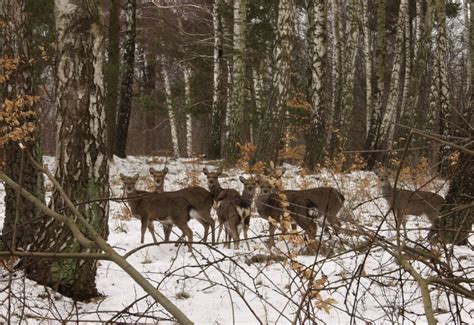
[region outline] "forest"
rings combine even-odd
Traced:
[[[474,81],[474,0],[0,0],[0,323],[229,324],[467,324],[474,321]]]

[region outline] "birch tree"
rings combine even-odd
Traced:
[[[372,105],[373,103],[373,108],[370,112],[369,124],[367,127],[367,141],[366,150],[378,150],[380,134],[384,131],[381,130],[382,121],[384,88],[385,76],[385,28],[386,15],[385,0],[377,1],[377,28],[375,50],[376,69],[374,87],[372,94],[373,94]],[[369,152],[366,156],[369,167],[372,166],[376,157],[376,153]]]
[[[310,74],[308,98],[311,105],[310,122],[310,128],[306,143],[305,162],[309,169],[313,169],[315,164],[322,161],[324,152],[324,145],[326,141],[325,119],[328,106],[325,100],[325,89],[323,86],[325,80],[327,44],[326,39],[326,20],[327,10],[325,1],[310,1],[308,5],[308,45],[310,64],[309,76]]]
[[[180,157],[178,137],[177,128],[177,124],[173,102],[172,97],[170,80],[169,75],[167,69],[167,63],[164,57],[161,54],[159,60],[163,69],[161,70],[165,89],[166,103],[168,114],[169,119],[171,136],[173,152],[174,157]]]
[[[224,150],[224,158],[230,162],[235,162],[239,154],[238,143],[242,143],[243,137],[243,124],[245,104],[247,91],[246,86],[246,60],[245,56],[246,48],[246,0],[234,0],[234,13],[233,44],[233,88],[230,109],[228,112],[228,135],[226,139]]]
[[[37,91],[33,78],[33,70],[30,52],[30,38],[26,32],[26,27],[28,16],[25,10],[25,0],[5,0],[0,3],[0,34],[2,38],[0,45],[3,60],[0,65],[2,84],[0,95],[2,109],[0,113],[0,131],[0,151],[4,151],[5,163],[5,173],[12,179],[21,184],[23,188],[44,202],[44,195],[43,176],[32,165],[19,144],[20,140],[35,159],[42,162],[42,154],[39,139],[39,111],[36,97]],[[15,250],[18,246],[24,249],[31,243],[41,214],[32,204],[20,197],[17,203],[17,193],[9,187],[5,187],[5,216],[0,244],[0,246],[6,245],[5,249]],[[18,121],[17,125],[5,125],[8,120]]]
[[[278,7],[277,33],[273,55],[273,61],[274,69],[272,79],[272,93],[270,96],[269,105],[265,111],[258,138],[255,156],[256,160],[267,161],[276,161],[278,154],[279,146],[284,126],[282,122],[287,107],[287,103],[289,96],[292,49],[293,26],[295,19],[295,0],[280,0]]]
[[[220,158],[221,148],[222,125],[225,115],[225,108],[223,100],[223,61],[222,57],[223,53],[222,44],[222,36],[221,7],[222,0],[214,0],[212,15],[213,13],[213,35],[214,39],[213,56],[213,88],[211,118],[211,125],[209,147],[208,151],[210,158]]]
[[[107,51],[108,59],[105,72],[106,80],[106,105],[107,133],[107,146],[109,159],[113,156],[115,146],[116,120],[118,101],[118,93],[120,70],[120,0],[111,0],[110,3],[109,17],[108,42]]]
[[[390,149],[393,141],[397,111],[400,97],[400,82],[404,82],[401,69],[401,64],[402,58],[405,53],[404,42],[403,43],[405,32],[405,24],[408,14],[408,0],[401,0],[400,4],[394,48],[394,55],[391,76],[388,101],[385,114],[383,115],[381,129],[381,145]],[[405,43],[406,47],[408,44]]]
[[[118,157],[125,158],[126,156],[126,148],[131,110],[133,93],[134,68],[135,60],[136,30],[136,0],[126,0],[124,11],[125,20],[124,24],[125,28],[125,34],[123,60],[123,69],[120,93],[120,103],[117,115],[116,142],[115,153]]]
[[[56,177],[68,196],[74,202],[87,202],[108,197],[108,162],[106,148],[106,133],[104,99],[104,42],[101,17],[97,2],[92,0],[55,0],[55,11],[57,34],[57,78],[56,103],[58,110],[56,153]],[[24,263],[27,276],[41,284],[51,286],[63,294],[78,300],[87,299],[98,295],[95,282],[97,261],[73,259],[29,259]],[[30,249],[36,251],[58,252],[63,253],[98,252],[93,249],[82,247],[73,236],[68,227],[62,223],[48,218],[43,218]],[[107,238],[107,201],[101,201],[82,205],[78,207],[87,220],[103,238]],[[60,193],[55,191],[52,196],[52,207],[57,210],[67,207]]]
[[[185,90],[184,97],[185,95],[186,118],[186,149],[187,157],[193,157],[193,123],[192,116],[190,111],[191,103],[191,69],[188,67],[184,67],[183,71],[184,77],[184,84]]]
[[[336,24],[335,28],[336,40],[337,72],[336,72],[335,111],[334,123],[339,132],[338,139],[333,139],[331,151],[337,149],[342,150],[346,149],[348,144],[348,139],[351,126],[354,101],[354,90],[355,64],[358,43],[360,31],[359,22],[360,15],[359,1],[352,0],[346,3],[345,12],[347,16],[345,26],[340,24],[340,20],[336,18]],[[337,14],[341,14],[341,8],[338,7]]]

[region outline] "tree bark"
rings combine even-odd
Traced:
[[[124,12],[125,18],[125,35],[123,61],[123,71],[121,84],[119,109],[117,115],[116,142],[115,153],[119,158],[126,158],[126,147],[128,136],[128,130],[132,105],[135,55],[136,25],[136,0],[127,0],[125,6]]]
[[[187,157],[193,157],[193,122],[192,115],[190,111],[191,107],[191,75],[192,71],[189,67],[185,67],[183,72],[184,76],[185,94],[184,93],[185,98],[186,116],[186,149]]]
[[[62,1],[56,0],[55,5],[55,12],[58,42],[57,92],[56,103],[58,110],[58,123],[56,160],[57,166],[55,176],[72,202],[82,202],[108,197],[108,162],[106,148],[106,133],[104,99],[104,42],[101,17],[97,2],[92,0],[76,0]],[[63,294],[78,300],[88,299],[98,295],[95,281],[97,264],[94,260],[50,259],[30,259],[25,264],[25,272],[30,279],[51,287]],[[69,253],[80,252],[97,252],[97,250],[83,247],[74,237],[66,224],[45,217],[29,250],[37,251]],[[102,237],[106,238],[108,234],[107,201],[80,206],[80,210],[87,220]],[[54,191],[51,203],[56,210],[66,207],[66,203],[59,192]]]
[[[293,34],[293,26],[295,19],[295,15],[296,5],[294,0],[280,0],[278,8],[277,35],[273,55],[273,62],[275,67],[272,79],[272,88],[268,107],[264,113],[263,122],[260,128],[255,156],[256,161],[260,160],[266,162],[273,161],[277,161],[282,133],[285,126],[283,122],[289,96],[290,80]]]
[[[120,0],[110,0],[109,21],[108,44],[107,49],[108,59],[105,72],[106,82],[106,100],[105,105],[106,109],[107,137],[107,149],[108,157],[112,159],[115,146],[116,120],[118,101],[118,94],[120,70]]]
[[[326,2],[323,0],[310,2],[308,9],[308,35],[310,67],[309,75],[310,77],[309,83],[308,100],[311,104],[310,121],[310,128],[309,133],[306,137],[305,164],[310,170],[314,169],[316,163],[322,162],[324,155],[324,146],[326,142],[326,136],[325,124],[327,105],[325,92],[326,88],[323,86],[326,81],[326,55],[327,51],[326,28],[327,13]]]
[[[233,34],[234,38],[233,43],[233,84],[232,101],[228,115],[229,119],[228,130],[228,136],[225,143],[224,150],[224,158],[229,162],[233,163],[238,159],[240,151],[236,144],[242,143],[243,137],[243,126],[245,104],[247,91],[246,86],[246,60],[245,56],[246,48],[246,0],[234,0],[234,27]]]
[[[1,52],[4,59],[18,59],[18,66],[10,71],[2,67],[3,73],[9,73],[2,88],[0,104],[4,104],[6,100],[11,101],[27,100],[37,94],[33,79],[33,68],[30,62],[30,40],[26,32],[27,16],[24,0],[5,0],[0,5],[0,32],[2,37],[1,46]],[[42,155],[39,134],[39,109],[35,99],[30,105],[24,104],[18,110],[21,115],[18,120],[19,124],[17,130],[30,124],[33,128],[32,132],[25,134],[18,139],[10,139],[4,147],[0,146],[0,151],[4,149],[5,165],[5,174],[18,183],[21,178],[21,184],[25,190],[30,192],[44,203],[44,196],[43,175],[32,166],[19,145],[20,140],[37,161],[42,161]],[[5,216],[0,244],[0,247],[5,245],[4,249],[14,250],[18,247],[24,248],[33,241],[34,233],[38,228],[38,224],[41,213],[29,202],[21,198],[17,201],[17,193],[9,187],[5,187]],[[8,136],[2,132],[1,137]],[[25,115],[32,111],[33,115]],[[18,220],[15,219],[18,211]]]
[[[211,116],[211,125],[210,138],[208,152],[209,158],[213,159],[220,158],[221,154],[221,147],[222,127],[225,116],[225,107],[223,101],[223,62],[222,58],[223,54],[222,41],[222,35],[221,8],[220,8],[222,0],[214,0],[213,13],[214,48],[213,49],[213,92]]]
[[[377,29],[375,51],[376,69],[372,103],[373,107],[370,118],[370,123],[368,127],[366,146],[367,151],[379,149],[379,143],[381,132],[383,108],[383,103],[385,76],[385,29],[386,15],[385,0],[377,1]],[[368,152],[365,156],[369,168],[372,168],[379,155],[374,152]]]
[[[180,157],[179,144],[178,140],[177,127],[177,123],[174,109],[173,104],[170,82],[168,72],[166,68],[167,64],[163,56],[161,56],[159,60],[161,64],[162,68],[162,75],[164,82],[166,98],[166,103],[168,112],[170,127],[173,152],[174,157]]]

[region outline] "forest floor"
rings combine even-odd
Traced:
[[[214,246],[199,243],[193,244],[193,252],[189,253],[186,247],[169,244],[155,245],[140,249],[128,258],[129,262],[197,324],[286,324],[295,323],[348,324],[352,321],[356,324],[389,324],[400,323],[417,325],[426,323],[419,286],[407,272],[403,271],[387,249],[388,243],[396,243],[392,215],[381,225],[387,206],[381,195],[375,173],[358,171],[342,174],[335,174],[325,171],[317,175],[301,175],[297,167],[285,164],[287,170],[283,177],[284,189],[297,189],[318,186],[334,186],[345,196],[346,202],[339,216],[345,230],[339,235],[323,233],[318,226],[318,242],[322,243],[317,254],[304,254],[304,246],[301,242],[277,239],[277,246],[270,251],[265,242],[269,224],[254,212],[249,233],[249,250],[244,242],[239,249],[224,249],[222,243]],[[20,317],[29,323],[82,322],[108,321],[134,323],[155,323],[168,317],[122,269],[108,261],[99,261],[96,287],[103,296],[92,301],[76,303],[25,278],[21,272],[10,273],[0,265],[0,321],[6,321],[8,314],[18,321]],[[140,245],[140,220],[131,217],[124,203],[112,201],[110,205],[108,242],[122,255]],[[153,185],[148,168],[162,169],[166,160],[160,157],[130,157],[126,159],[115,158],[110,169],[110,183],[113,197],[122,197],[119,173],[129,175],[140,174],[139,189],[152,190]],[[207,188],[203,167],[213,168],[209,163],[187,159],[166,161],[169,172],[165,181],[165,190],[177,190],[193,182]],[[460,297],[455,298],[432,286],[431,295],[438,323],[448,323],[456,313],[466,323],[474,323],[474,302]],[[474,277],[474,253],[469,247],[454,247],[455,263],[453,267],[460,275]],[[429,224],[424,218],[410,216],[408,224],[409,236],[413,241],[424,242]],[[220,179],[222,187],[242,190],[242,185],[238,179],[242,172],[237,169],[226,170]],[[367,247],[368,238],[365,234],[378,229],[387,243]],[[434,275],[422,262],[410,260],[415,269],[424,276]],[[195,242],[203,235],[202,225],[191,219]],[[448,184],[441,181],[430,185],[429,190],[438,190],[444,197]],[[5,214],[3,185],[0,183],[0,228]],[[50,169],[54,168],[54,158],[44,157]],[[457,299],[460,309],[452,310],[453,299]],[[152,239],[147,231],[144,242],[151,243]],[[156,222],[157,233],[162,236],[162,227]],[[309,280],[313,289],[306,294]],[[270,255],[279,256],[272,260],[265,259]],[[304,314],[309,314],[312,318],[304,320]],[[47,191],[53,187],[47,181]],[[172,234],[172,239],[176,239],[178,234]]]

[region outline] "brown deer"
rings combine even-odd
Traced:
[[[203,241],[206,243],[209,232],[209,227],[211,231],[212,241],[213,245],[215,242],[214,230],[215,222],[211,215],[211,210],[213,203],[213,197],[211,193],[202,187],[197,186],[193,186],[171,192],[164,192],[177,197],[184,197],[194,208],[190,216],[201,224],[204,229]],[[152,167],[148,170],[152,176],[155,183],[155,192],[163,191],[164,178],[169,170],[165,167],[162,171],[156,170]],[[165,234],[171,232],[172,225],[164,225]]]
[[[419,216],[426,215],[433,226],[436,219],[438,219],[441,215],[440,210],[444,202],[444,198],[437,194],[432,192],[419,190],[414,191],[402,189],[394,189],[389,180],[390,175],[383,167],[376,172],[382,190],[382,194],[388,205],[390,210],[392,210],[394,214],[397,232],[399,233],[401,224],[403,226],[405,236],[407,239],[406,222],[406,216],[409,215]],[[428,238],[432,234],[433,230],[431,229]]]
[[[248,241],[248,232],[250,221],[252,201],[256,190],[256,180],[251,177],[247,179],[240,175],[239,180],[245,185],[241,197],[233,196],[229,196],[226,198],[221,198],[219,195],[217,199],[219,205],[216,209],[220,225],[223,225],[225,230],[225,239],[226,243],[224,247],[230,248],[229,240],[234,240],[234,249],[239,249],[240,241],[240,230],[243,230],[243,235],[246,241],[247,248],[251,250]],[[224,191],[220,193],[225,197]]]
[[[343,195],[336,189],[332,187],[317,187],[301,190],[285,190],[284,192],[287,196],[290,204],[297,204],[292,200],[298,200],[301,196],[319,208],[319,217],[326,217],[326,218],[336,232],[340,227],[340,223],[337,217],[339,212],[343,206],[345,199]],[[285,173],[286,169],[282,166],[280,169],[272,170],[267,168],[265,173],[278,179]],[[311,212],[313,217],[317,217],[314,210]]]
[[[214,203],[214,207],[216,211],[223,200],[230,200],[236,198],[240,198],[240,194],[237,190],[233,189],[223,189],[221,186],[218,178],[222,173],[222,168],[218,168],[218,169],[214,171],[210,171],[205,167],[202,172],[206,175],[209,190],[213,197]],[[219,228],[217,239],[219,242],[219,240],[223,225],[224,224],[220,223]]]
[[[187,223],[190,219],[190,215],[195,208],[189,202],[182,197],[173,196],[166,193],[153,193],[137,190],[135,185],[140,175],[130,176],[120,175],[123,185],[123,194],[129,203],[132,214],[141,220],[141,243],[144,243],[144,237],[147,227],[152,235],[154,242],[157,242],[154,228],[153,221],[158,221],[163,224],[170,224],[175,225],[183,232],[183,236],[187,236],[188,240],[188,247],[191,252],[191,243],[193,238],[193,234]],[[169,236],[165,235],[165,241],[169,241]]]
[[[260,192],[256,200],[257,211],[261,217],[269,221],[269,246],[274,246],[274,236],[276,225],[268,219],[271,218],[277,222],[281,222],[283,211],[281,200],[277,193],[274,192],[274,187],[267,178],[261,177],[257,177],[257,183],[260,189]],[[317,204],[309,198],[300,195],[295,191],[284,191],[284,194],[286,194],[289,205],[287,209],[294,222],[303,229],[310,239],[315,239],[317,227],[314,219],[319,217],[318,208]]]

